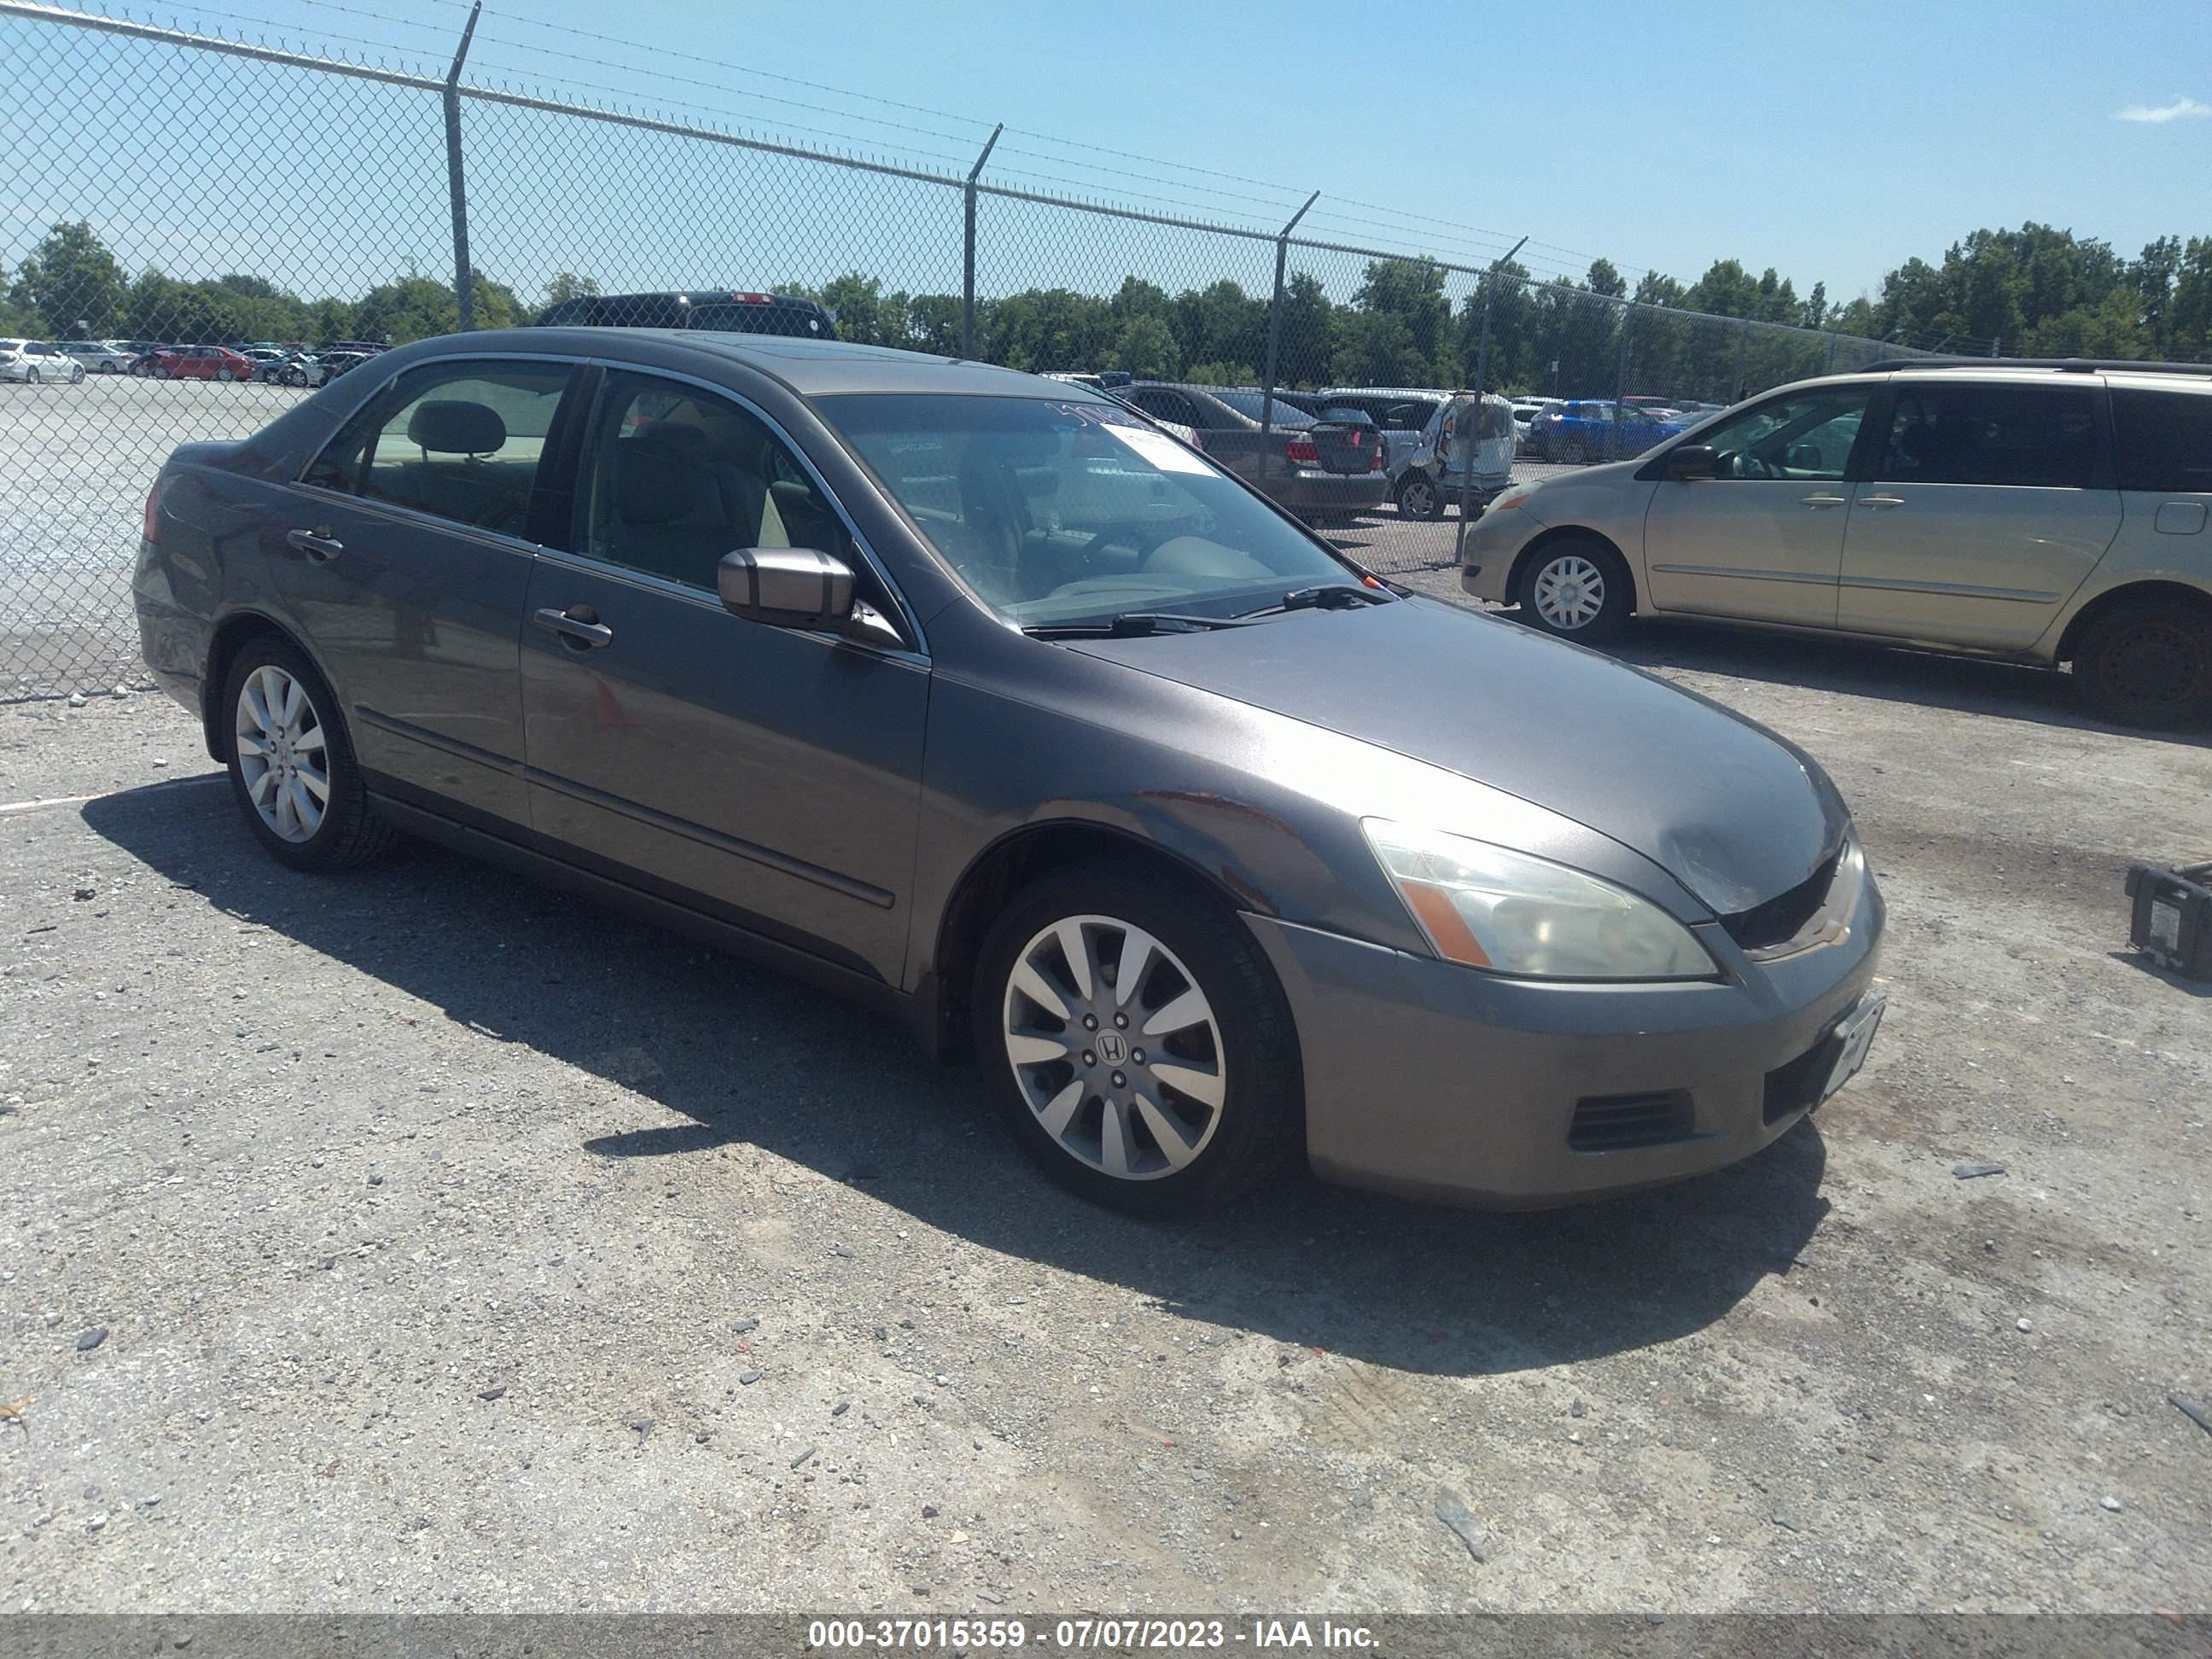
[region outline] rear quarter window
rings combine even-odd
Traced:
[[[2212,393],[2114,388],[2111,394],[2117,444],[2118,484],[2122,490],[2165,494],[2212,494]]]

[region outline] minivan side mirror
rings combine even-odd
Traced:
[[[853,613],[855,576],[848,564],[833,555],[813,549],[750,547],[723,556],[717,570],[718,593],[725,607],[741,617],[772,626],[808,631],[827,631],[842,628]]]
[[[1666,474],[1670,479],[1685,480],[1714,477],[1718,468],[1719,453],[1713,446],[1703,444],[1680,445],[1668,453],[1666,462]]]

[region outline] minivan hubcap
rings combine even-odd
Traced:
[[[1407,484],[1401,493],[1401,499],[1407,510],[1415,517],[1427,517],[1434,506],[1430,488],[1424,481]]]
[[[303,684],[280,667],[264,664],[248,677],[240,691],[235,717],[236,745],[242,781],[264,823],[283,840],[301,843],[313,837],[324,820],[330,794],[325,732]]]
[[[1605,600],[1605,581],[1602,573],[1589,560],[1572,556],[1559,558],[1545,566],[1537,577],[1534,592],[1535,609],[1545,622],[1559,629],[1576,629],[1588,625],[1600,613]]]
[[[1186,1168],[1208,1146],[1218,1126],[1227,1083],[1223,1047],[1216,1017],[1194,975],[1165,945],[1127,921],[1089,914],[1060,920],[1037,933],[1018,956],[1002,1000],[1005,1041],[1016,1083],[1040,1125],[1066,1153],[1093,1170],[1121,1180],[1153,1180]]]
[[[2125,696],[2151,705],[2179,705],[2194,695],[2207,672],[2201,646],[2187,631],[2160,622],[2148,620],[2126,633],[2113,653],[2112,678]]]

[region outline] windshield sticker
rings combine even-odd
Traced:
[[[1168,434],[1137,425],[1125,427],[1117,423],[1107,425],[1106,430],[1156,469],[1164,472],[1209,475],[1212,471],[1199,456]]]

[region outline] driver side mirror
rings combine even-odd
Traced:
[[[1713,446],[1704,444],[1680,445],[1668,453],[1665,473],[1668,478],[1683,481],[1714,477],[1718,468],[1719,453]]]
[[[735,550],[721,557],[717,570],[718,593],[726,609],[744,618],[771,626],[807,631],[829,631],[844,627],[853,613],[855,580],[851,568],[840,558],[817,550],[754,547]]]

